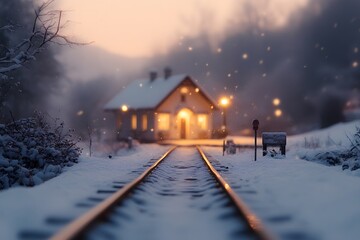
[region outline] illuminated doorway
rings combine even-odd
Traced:
[[[180,139],[185,139],[189,138],[190,134],[190,124],[191,118],[193,114],[192,111],[186,108],[184,108],[180,110],[177,115],[177,121],[179,128],[178,128],[180,132],[179,133]]]
[[[186,139],[186,122],[185,118],[181,118],[180,127],[180,138],[182,139]]]

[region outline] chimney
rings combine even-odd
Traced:
[[[172,73],[172,69],[169,67],[165,67],[164,70],[164,78],[167,79],[171,77]]]
[[[157,72],[155,71],[151,71],[149,75],[150,75],[150,82],[156,81],[155,80],[157,77]]]

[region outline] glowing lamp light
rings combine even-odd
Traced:
[[[128,110],[128,106],[126,105],[122,105],[121,109],[123,112],[127,112]]]
[[[199,88],[195,88],[195,92],[198,93],[200,91]]]
[[[222,97],[220,100],[220,105],[224,106],[225,108],[228,104],[229,106],[229,99],[226,97]]]
[[[282,115],[282,110],[281,109],[277,109],[274,111],[274,115],[277,117],[281,117]]]
[[[273,101],[273,105],[275,106],[279,106],[281,102],[279,98],[274,98]]]
[[[188,113],[185,111],[180,111],[179,113],[180,117],[184,118],[188,116]]]

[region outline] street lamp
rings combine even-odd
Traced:
[[[225,97],[221,97],[219,102],[220,106],[221,106],[223,111],[222,110],[223,120],[222,129],[225,134],[227,134],[227,128],[226,124],[227,126],[226,119],[226,108],[230,103],[230,102],[229,98]]]

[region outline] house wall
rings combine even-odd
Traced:
[[[125,140],[129,137],[139,140],[143,142],[151,142],[155,141],[154,122],[154,111],[150,110],[130,110],[125,112],[119,111],[117,113],[117,124],[116,122],[117,130],[117,136],[118,140]],[[132,128],[132,120],[134,114],[137,120],[137,128],[135,129]],[[147,128],[143,130],[143,115],[147,115]]]
[[[169,130],[165,131],[159,131],[157,121],[155,121],[155,137],[159,140],[160,137],[167,139],[181,139],[181,114],[185,114],[186,124],[186,138],[188,139],[211,138],[213,106],[211,104],[193,84],[189,81],[185,81],[182,85],[177,88],[165,101],[160,104],[155,113],[155,120],[157,120],[157,114],[162,113],[166,113],[170,114],[170,123]],[[200,129],[198,119],[199,114],[206,115],[207,117],[207,128],[204,130]],[[184,91],[186,87],[187,91]]]

